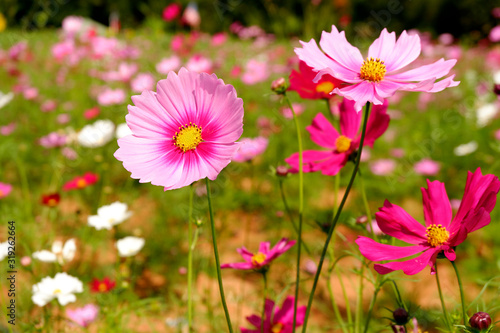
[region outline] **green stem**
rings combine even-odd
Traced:
[[[294,305],[293,326],[292,331],[295,332],[296,324],[297,310],[299,289],[300,277],[300,265],[302,242],[302,226],[304,201],[303,166],[303,150],[301,134],[299,121],[297,116],[293,108],[292,104],[286,94],[284,92],[284,97],[288,104],[292,112],[294,120],[297,133],[298,146],[299,152],[299,218],[298,229],[297,252],[296,275],[295,297],[294,301]]]
[[[450,324],[449,319],[448,313],[447,313],[441,288],[438,273],[437,264],[435,264],[435,273],[438,290],[441,303],[443,311],[444,319],[449,331],[452,332],[452,329]]]
[[[361,267],[359,275],[359,285],[357,294],[356,313],[355,323],[354,330],[355,333],[359,333],[360,331],[361,320],[362,312],[363,288],[364,290],[364,270],[365,266],[363,260],[361,263]]]
[[[188,333],[193,331],[192,321],[193,317],[193,302],[192,295],[193,273],[193,252],[194,248],[193,243],[193,207],[194,187],[192,184],[190,187],[189,202],[188,225],[188,277],[188,291],[187,289],[188,297]]]
[[[308,319],[310,312],[314,295],[317,285],[330,240],[333,234],[334,230],[351,189],[359,167],[362,152],[366,130],[370,108],[370,104],[369,101],[366,105],[363,125],[359,147],[358,154],[352,175],[345,192],[341,202],[338,210],[333,220],[328,233],[322,252],[318,266],[318,268],[315,276],[311,293],[310,293],[305,316],[302,333],[306,333],[307,327]]]
[[[226,302],[222,281],[221,273],[220,262],[217,244],[216,238],[215,227],[213,212],[211,198],[211,192],[209,180],[210,179],[206,178],[206,183],[207,195],[210,217],[212,237],[216,267],[217,276],[222,305],[224,310],[226,320],[228,327],[230,333],[233,333],[233,331],[230,317]]]
[[[375,288],[373,296],[370,303],[369,308],[365,322],[364,333],[366,333],[368,330],[369,325],[374,307],[376,302],[376,299],[380,290],[381,285],[380,282],[380,275],[377,275],[376,281],[375,284]]]
[[[267,291],[267,280],[266,271],[263,271],[262,273],[264,285],[263,301],[264,299],[263,306],[261,320],[261,333],[264,333],[265,312],[266,305]]]
[[[335,267],[336,261],[335,263],[334,261],[332,265],[328,270],[327,282],[327,286],[333,309],[338,322],[344,333],[348,333],[348,332],[345,326],[345,322],[341,314],[338,306],[335,300],[335,298],[332,287],[331,280],[332,272]],[[331,260],[333,261],[334,257],[334,252],[332,248],[329,253]]]
[[[359,172],[358,170],[360,182],[361,192],[363,202],[367,216],[368,222],[370,227],[370,231],[371,235],[374,240],[377,240],[377,236],[375,233],[373,226],[371,211],[369,205],[366,193],[366,191],[363,174],[362,173],[360,169]]]
[[[465,307],[465,301],[464,296],[463,287],[458,270],[454,261],[451,261],[451,262],[456,274],[459,286],[461,301],[462,305],[463,325],[466,325],[467,317],[467,315]]]

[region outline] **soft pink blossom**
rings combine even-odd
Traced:
[[[500,186],[500,182],[497,177],[491,174],[483,176],[479,167],[474,173],[470,172],[468,174],[463,198],[456,214],[452,219],[452,210],[444,184],[438,181],[427,181],[428,189],[422,188],[425,226],[419,223],[400,207],[386,200],[383,207],[375,214],[379,227],[386,234],[411,244],[412,246],[402,247],[378,243],[369,238],[360,236],[356,241],[362,254],[371,261],[391,261],[384,264],[375,264],[374,269],[381,274],[386,274],[396,270],[401,270],[408,275],[417,274],[427,266],[431,266],[431,273],[435,273],[435,263],[438,255],[443,254],[450,261],[456,261],[455,248],[463,242],[471,232],[487,226],[490,222],[490,213],[495,206]],[[419,256],[403,261],[393,261],[415,255]]]
[[[156,70],[161,74],[166,75],[171,71],[177,71],[181,66],[181,60],[178,56],[174,55],[168,58],[163,58],[156,66]]]
[[[28,87],[24,89],[23,94],[24,98],[27,100],[32,100],[38,97],[39,93],[37,88],[33,87]]]
[[[57,115],[56,120],[59,124],[66,124],[70,121],[71,117],[69,114],[65,113],[60,113],[62,114]]]
[[[222,45],[227,41],[228,37],[226,33],[222,32],[221,32],[213,35],[211,39],[211,45],[214,46],[218,46]]]
[[[53,45],[51,51],[54,58],[58,61],[59,61],[74,53],[75,51],[75,45],[74,40],[70,39],[67,39]]]
[[[97,96],[97,102],[102,106],[107,106],[111,105],[122,104],[125,100],[126,96],[124,90],[117,88],[119,89],[113,89],[107,88]]]
[[[39,144],[44,147],[47,148],[53,148],[62,146],[66,144],[67,142],[67,136],[63,134],[57,133],[59,132],[52,132],[47,135],[39,139]]]
[[[379,106],[389,97],[399,90],[437,92],[449,87],[457,86],[459,82],[453,81],[454,75],[448,77],[438,82],[435,80],[446,76],[457,61],[441,59],[432,64],[422,66],[406,71],[402,70],[417,58],[421,51],[421,43],[418,35],[410,36],[405,30],[396,42],[395,32],[390,33],[384,28],[379,37],[371,45],[368,52],[368,56],[365,61],[359,50],[350,44],[346,39],[344,30],[340,33],[334,25],[331,33],[323,32],[320,42],[321,47],[325,53],[321,51],[315,41],[301,42],[302,47],[294,50],[301,60],[318,72],[316,81],[326,74],[348,83],[345,87],[335,88],[333,92],[356,102],[355,107],[356,111],[360,111],[367,101]]]
[[[12,190],[12,185],[10,184],[0,182],[0,199],[5,197],[10,194],[10,193]]]
[[[389,175],[393,173],[396,167],[396,163],[394,160],[390,159],[380,159],[372,161],[369,165],[370,169],[373,174],[380,176],[384,176]]]
[[[262,154],[266,149],[268,145],[268,139],[264,137],[258,137],[253,139],[251,138],[243,138],[240,140],[241,146],[233,157],[233,160],[237,162],[246,162],[251,160],[257,156]]]
[[[405,152],[404,149],[400,148],[392,148],[390,152],[392,157],[397,158],[401,158],[405,156]]]
[[[191,2],[184,11],[183,15],[182,16],[182,22],[188,25],[192,28],[196,29],[200,26],[201,20],[201,19],[196,3]]]
[[[96,320],[99,311],[98,307],[92,304],[88,304],[83,307],[74,309],[74,310],[70,309],[66,309],[66,314],[68,318],[77,324],[82,327],[86,327],[94,321]]]
[[[214,181],[222,169],[228,165],[240,145],[236,142],[243,132],[243,101],[237,97],[234,87],[226,84],[214,74],[195,73],[182,68],[177,75],[171,71],[165,80],[160,80],[157,85],[157,92],[145,90],[141,95],[131,97],[135,106],[129,105],[126,121],[133,133],[118,140],[119,149],[113,155],[122,162],[125,168],[132,173],[131,177],[155,185],[163,186],[166,190],[180,188],[206,177]]]
[[[297,116],[301,114],[305,111],[305,107],[304,104],[298,103],[292,103],[292,108],[293,106],[294,111]],[[288,107],[283,107],[281,110],[282,115],[286,118],[289,119],[293,119],[293,115],[292,110]]]
[[[46,100],[46,101],[42,103],[41,107],[41,111],[44,112],[50,112],[56,109],[57,105],[57,103],[53,100]]]
[[[13,122],[7,125],[3,126],[0,127],[0,134],[4,136],[7,136],[13,133],[17,126],[15,122]]]
[[[63,147],[61,150],[62,155],[67,159],[70,160],[76,160],[78,157],[78,155],[75,150],[70,147]]]
[[[79,16],[66,16],[62,22],[62,28],[65,34],[69,37],[74,37],[77,33],[81,31],[84,24],[84,18]]]
[[[417,174],[421,175],[430,176],[435,176],[440,170],[440,164],[437,162],[427,158],[417,162],[414,166],[414,170]]]
[[[270,77],[270,71],[268,65],[266,61],[259,61],[254,59],[250,59],[245,66],[245,70],[241,78],[242,82],[248,85],[252,85],[266,80]]]
[[[212,72],[213,62],[208,58],[201,55],[194,55],[187,61],[186,66],[186,67],[189,71],[201,73],[203,72],[206,73],[210,73]]]
[[[495,131],[494,136],[496,140],[500,140],[500,129],[499,129]]]
[[[491,30],[488,37],[489,38],[491,42],[500,42],[500,25],[498,25],[491,29]]]
[[[131,82],[131,89],[133,92],[140,93],[145,90],[152,90],[155,84],[155,80],[153,75],[149,73],[139,73]]]

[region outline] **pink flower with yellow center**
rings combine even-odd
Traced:
[[[63,185],[63,190],[65,191],[77,189],[82,189],[94,184],[98,181],[98,176],[99,175],[88,172],[86,174],[82,176],[78,176],[69,181]]]
[[[340,106],[340,133],[333,127],[323,114],[319,113],[314,119],[312,124],[306,128],[309,132],[313,141],[320,146],[328,150],[307,150],[303,152],[303,172],[313,172],[320,171],[325,175],[336,175],[340,170],[349,160],[350,157],[359,147],[361,135],[360,131],[361,117],[361,113],[356,112],[354,108],[354,101],[344,99]],[[368,119],[367,130],[365,137],[364,144],[373,147],[374,141],[385,132],[389,124],[390,119],[386,112],[388,104],[386,101],[382,106],[375,105]],[[295,173],[299,171],[299,154],[295,153],[284,160],[293,167],[288,171]]]
[[[270,242],[262,242],[259,247],[259,251],[255,254],[250,252],[244,247],[237,249],[238,253],[244,258],[244,262],[236,263],[222,264],[220,268],[231,268],[243,270],[257,270],[266,269],[269,264],[275,259],[280,256],[292,247],[297,241],[291,240],[286,239],[288,238],[282,238],[272,249],[270,246]]]
[[[347,41],[344,31],[340,32],[333,25],[331,33],[323,32],[320,42],[321,50],[313,39],[307,43],[301,42],[303,48],[296,48],[295,52],[301,60],[318,72],[314,81],[318,82],[322,76],[328,74],[348,84],[346,86],[336,87],[332,92],[355,101],[355,108],[358,113],[368,101],[376,105],[382,105],[385,99],[391,96],[398,90],[412,91],[439,92],[448,87],[456,86],[461,82],[453,81],[454,75],[448,77],[438,82],[435,81],[447,75],[457,60],[447,60],[441,59],[431,64],[404,71],[404,69],[420,55],[421,49],[420,39],[418,35],[409,36],[405,30],[397,40],[394,32],[390,33],[384,28],[381,33],[380,37],[373,42],[369,49],[367,58],[365,60],[359,50]]]
[[[427,181],[428,189],[422,188],[424,211],[425,226],[416,221],[400,207],[385,201],[384,206],[375,215],[379,228],[386,234],[411,244],[412,246],[403,247],[377,243],[372,239],[360,236],[356,241],[362,254],[368,259],[374,261],[391,260],[386,264],[375,264],[374,269],[381,274],[386,274],[396,270],[401,270],[408,275],[417,274],[427,266],[431,266],[431,273],[434,273],[436,259],[441,253],[452,262],[456,259],[455,248],[464,241],[469,233],[484,227],[490,223],[490,214],[496,203],[496,198],[500,188],[500,182],[497,177],[491,174],[483,176],[479,168],[473,173],[469,172],[462,201],[454,218],[452,218],[452,209],[443,183],[436,181]],[[417,257],[404,261],[392,261],[393,260],[418,255]]]
[[[237,97],[234,87],[226,84],[214,74],[194,73],[182,68],[177,75],[171,71],[165,80],[160,80],[157,84],[157,92],[146,90],[139,96],[131,96],[135,106],[129,106],[126,121],[132,133],[118,140],[119,148],[114,155],[131,174],[132,178],[138,179],[141,183],[150,182],[154,185],[163,186],[165,190],[181,188],[203,178],[215,180],[221,170],[229,164],[240,145],[237,141],[243,132],[243,101]]]
[[[256,328],[252,329],[241,328],[241,333],[293,333],[294,297],[289,296],[285,300],[281,308],[275,306],[275,302],[269,299],[265,301],[263,329],[262,328],[262,318],[257,315],[253,315],[246,317],[248,322]],[[306,306],[299,306],[297,309],[297,313],[296,326],[298,327],[302,325],[305,317]]]

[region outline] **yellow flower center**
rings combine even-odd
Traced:
[[[54,290],[53,294],[55,295],[60,293],[63,292],[59,289],[55,289],[57,290]]]
[[[323,83],[319,83],[316,87],[316,91],[319,93],[322,93],[329,94],[334,88],[335,87],[333,83],[329,82],[321,82]]]
[[[57,205],[57,201],[53,198],[51,198],[47,201],[47,205],[51,207],[53,207]]]
[[[259,266],[265,261],[267,256],[264,254],[260,252],[258,252],[258,253],[253,256],[252,256],[251,260],[253,265],[255,266]]]
[[[345,136],[341,135],[336,139],[335,144],[336,148],[338,153],[342,153],[347,151],[350,149],[351,143],[352,140]]]
[[[179,131],[173,136],[174,144],[176,146],[184,152],[184,153],[190,150],[194,149],[203,141],[202,136],[202,127],[198,127],[198,126],[190,122],[188,126],[186,123],[186,125],[179,127]]]
[[[101,283],[98,285],[98,289],[100,292],[104,292],[108,290],[106,289],[108,289],[106,284],[105,283]]]
[[[77,184],[76,183],[77,188],[83,188],[87,186],[87,184],[86,180],[82,178],[83,179],[78,179]]]
[[[278,323],[274,325],[273,325],[271,329],[271,332],[274,333],[280,333],[282,330],[284,325],[282,323]]]
[[[447,242],[450,236],[449,232],[440,224],[438,225],[432,225],[427,228],[427,236],[428,242],[431,246],[435,247],[440,246],[446,242]]]
[[[378,58],[376,59],[372,58],[368,59],[368,57],[363,63],[360,70],[360,78],[364,80],[375,82],[380,82],[384,78],[386,71],[386,67],[383,61]]]

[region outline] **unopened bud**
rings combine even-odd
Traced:
[[[285,166],[277,166],[276,169],[276,174],[277,176],[286,177],[288,174],[288,168]]]
[[[500,96],[500,84],[494,84],[493,91],[497,96]]]
[[[273,81],[271,85],[271,89],[278,94],[284,94],[286,91],[288,87],[287,86],[286,80],[282,77]]]
[[[359,216],[356,220],[356,223],[359,224],[363,224],[367,222],[368,222],[368,217],[365,215],[361,215],[363,216]]]
[[[484,312],[476,312],[469,320],[470,327],[481,330],[485,330],[489,328],[491,324],[492,323],[491,318],[488,313]]]
[[[393,316],[394,320],[397,325],[404,325],[408,322],[409,316],[407,311],[403,308],[399,308],[393,311]]]

